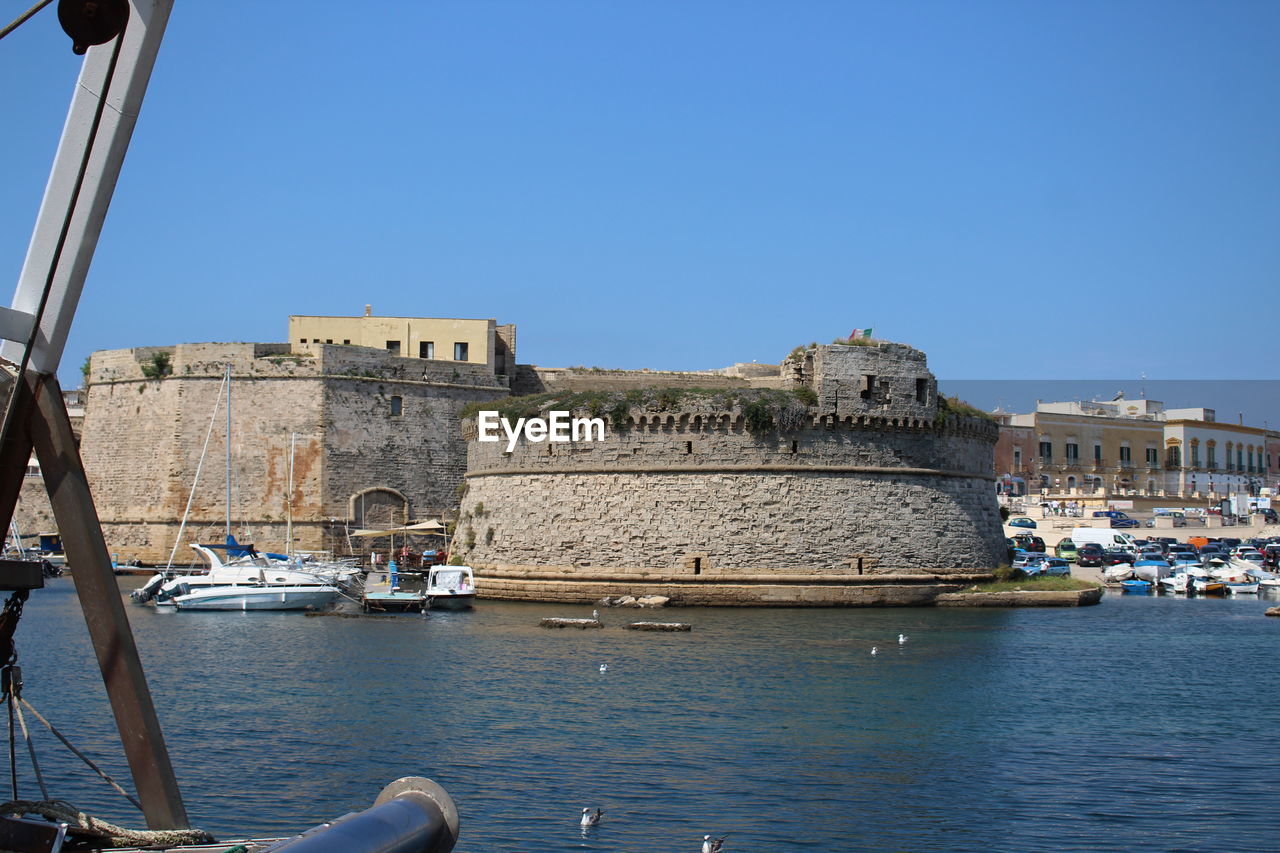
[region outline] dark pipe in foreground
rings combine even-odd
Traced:
[[[449,853],[457,842],[459,826],[458,814],[452,799],[442,787],[427,778],[406,777],[389,784],[380,794],[372,807],[362,812],[350,814],[268,847],[264,853],[405,853]]]

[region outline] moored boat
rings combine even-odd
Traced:
[[[328,585],[304,585],[270,584],[266,585],[228,585],[209,587],[182,592],[181,588],[169,601],[177,610],[217,610],[224,611],[275,610],[317,610],[326,608],[335,602],[341,593],[337,587]]]
[[[1127,594],[1146,594],[1151,592],[1153,585],[1150,581],[1137,579],[1128,579],[1120,582],[1123,592]]]
[[[1226,594],[1226,582],[1209,577],[1193,577],[1191,581],[1191,588],[1195,594],[1222,595]]]
[[[472,608],[476,593],[472,569],[468,566],[447,565],[430,568],[425,593],[430,607],[438,609],[449,609],[454,610]]]

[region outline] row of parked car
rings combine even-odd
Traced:
[[[1245,540],[1229,537],[1210,539],[1199,546],[1168,537],[1133,540],[1133,546],[1121,545],[1106,547],[1097,543],[1082,543],[1078,545],[1070,538],[1063,538],[1054,549],[1053,558],[1048,557],[1043,539],[1031,534],[1018,534],[1007,539],[1011,567],[1022,568],[1038,564],[1049,558],[1069,564],[1073,562],[1082,567],[1102,567],[1124,563],[1132,564],[1141,560],[1162,560],[1174,565],[1181,563],[1206,563],[1215,558],[1227,561],[1233,558],[1257,563],[1261,568],[1280,569],[1280,536]]]
[[[1101,510],[1090,513],[1094,519],[1108,519],[1110,527],[1123,529],[1140,527],[1141,523],[1136,519],[1129,517],[1125,512],[1117,510]],[[1006,523],[1011,526],[1030,529],[1036,529],[1038,525],[1035,519],[1025,516],[1016,516],[1009,519]]]

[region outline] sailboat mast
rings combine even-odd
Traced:
[[[293,540],[292,532],[293,516],[292,504],[293,494],[295,450],[296,433],[291,433],[288,466],[288,480],[287,501],[286,545],[285,552],[287,557],[292,558]]]
[[[230,544],[231,530],[231,515],[232,511],[231,494],[231,442],[232,438],[231,429],[231,363],[225,365],[226,395],[226,487],[226,542]]]

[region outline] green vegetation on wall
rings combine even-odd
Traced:
[[[669,388],[665,387],[611,391],[561,391],[468,404],[459,414],[464,418],[474,417],[481,411],[496,411],[513,424],[520,418],[543,417],[549,410],[567,411],[592,417],[607,418],[614,429],[623,428],[631,412],[652,413],[698,411],[741,412],[749,431],[758,434],[775,430],[792,431],[802,428],[811,421],[818,397],[811,389],[804,387],[792,391],[743,388]]]

